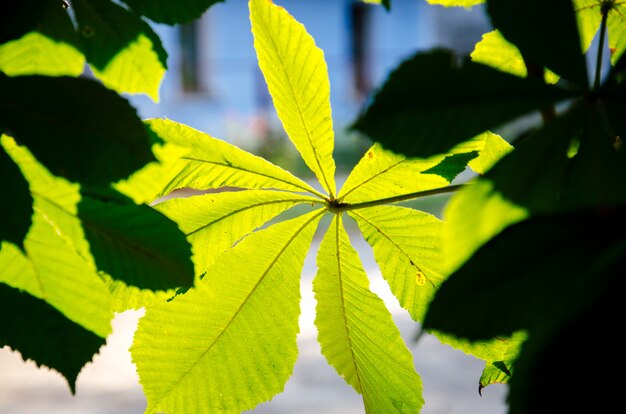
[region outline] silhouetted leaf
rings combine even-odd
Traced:
[[[2,13],[0,13],[0,43],[2,43],[19,38],[28,32],[34,30],[37,25],[40,21],[47,8],[50,4],[55,3],[55,0],[24,0],[22,1],[15,1],[5,2],[2,6]],[[62,7],[59,1],[57,7]]]
[[[411,156],[426,157],[447,152],[456,145],[519,116],[570,97],[568,92],[534,79],[523,79],[468,60],[458,65],[454,56],[444,50],[416,55],[404,62],[393,72],[368,109],[359,118],[352,127],[370,136],[391,150]]]
[[[29,190],[28,183],[17,166],[7,154],[2,146],[0,146],[0,177],[2,177],[2,189],[4,201],[0,203],[0,242],[4,240],[11,242],[23,248],[23,241],[31,225],[31,217],[33,213],[33,200]]]
[[[519,48],[524,58],[533,64],[547,67],[559,75],[575,84],[581,88],[586,89],[588,83],[586,63],[581,50],[581,43],[578,31],[572,0],[527,0],[523,1],[513,0],[487,0],[487,10],[495,27],[500,30],[505,37]]]
[[[20,352],[24,360],[32,360],[39,365],[44,365],[61,373],[67,380],[72,392],[75,392],[75,384],[77,376],[84,366],[91,361],[93,357],[105,343],[105,339],[72,322],[57,310],[44,301],[0,282],[0,301],[2,305],[0,313],[0,346],[8,345],[12,349]]]
[[[169,24],[171,25],[189,22],[200,17],[204,11],[213,5],[225,0],[180,0],[173,2],[169,0],[122,0],[127,4],[136,12],[147,17],[156,22]]]
[[[61,77],[53,78],[38,76],[28,76],[9,78],[0,73],[0,128],[28,147],[33,153],[52,173],[72,180],[90,184],[104,184],[123,178],[154,159],[149,138],[145,128],[128,102],[113,92],[90,80]]]
[[[521,329],[528,330],[532,337],[533,332],[548,332],[575,315],[593,301],[607,285],[608,277],[605,272],[626,255],[626,235],[622,232],[626,222],[625,209],[601,210],[582,210],[572,213],[536,217],[509,227],[482,247],[441,285],[425,317],[423,326],[473,340],[510,334]]]

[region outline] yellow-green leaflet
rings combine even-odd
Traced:
[[[318,339],[324,356],[337,371],[363,398],[366,412],[370,414],[406,413],[417,414],[424,402],[421,396],[421,379],[414,369],[412,355],[406,347],[399,332],[382,300],[369,290],[369,282],[356,252],[352,247],[342,223],[341,216],[336,214],[321,244],[317,259],[318,272],[314,280],[314,289],[317,302],[317,314],[315,322],[318,329]]]
[[[441,176],[434,174],[421,174],[418,179],[407,180],[407,174],[414,177],[419,173],[435,166],[443,160],[445,156],[438,156],[427,159],[408,158],[385,149],[379,144],[374,144],[365,154],[351,172],[339,193],[338,199],[345,202],[358,202],[438,188],[447,186],[449,182]]]
[[[432,215],[408,208],[393,206],[380,206],[348,212],[350,216],[355,219],[366,241],[372,246],[375,258],[383,276],[387,281],[393,293],[398,299],[402,307],[409,311],[413,319],[421,321],[427,307],[438,287],[444,279],[440,254],[442,222]]]
[[[333,199],[335,194],[335,164],[332,156],[334,144],[334,138],[330,102],[330,87],[327,69],[322,50],[317,47],[313,39],[306,31],[303,25],[297,21],[282,8],[274,5],[268,0],[250,0],[250,14],[255,47],[261,69],[265,78],[277,112],[285,130],[309,167],[315,174],[323,187]]]
[[[169,120],[156,119],[148,122],[149,126],[156,135],[166,142],[189,150],[176,161],[169,166],[169,179],[161,190],[159,195],[166,194],[175,189],[180,188],[206,189],[224,187],[233,187],[257,189],[270,188],[300,192],[319,193],[306,183],[290,173],[262,158],[251,154],[232,145],[189,127]]]
[[[485,0],[426,0],[429,4],[440,5],[447,7],[471,7],[480,4],[484,3]]]
[[[581,34],[582,47],[584,51],[588,49],[601,24],[602,18],[602,0],[573,0],[577,14],[579,30]],[[617,0],[608,11],[607,26],[609,47],[611,52],[611,61],[614,65],[626,49],[626,3]]]
[[[474,51],[470,54],[473,61],[484,64],[505,72],[521,77],[527,77],[527,69],[522,56],[518,48],[513,44],[507,41],[498,30],[483,34],[481,41],[476,44]],[[545,74],[545,82],[552,84],[557,83],[560,77],[551,71],[546,69]]]
[[[489,131],[487,131],[475,137],[454,147],[450,153],[460,153],[476,151],[480,154],[475,158],[468,162],[468,166],[477,173],[484,174],[503,157],[514,149],[512,146],[500,136]]]
[[[319,199],[292,193],[268,190],[250,190],[201,195],[187,198],[171,199],[154,207],[176,222],[192,244],[194,249],[194,260],[198,274],[203,274],[208,267],[213,264],[218,256],[230,248],[238,241],[282,212],[296,205],[304,203],[319,203]]]
[[[79,76],[83,71],[85,63],[84,56],[72,46],[65,43],[57,42],[39,32],[30,32],[21,38],[0,45],[0,70],[10,76],[31,75],[35,74],[51,76]]]
[[[197,287],[167,303],[151,307],[140,322],[131,351],[148,401],[147,412],[196,413],[239,413],[269,399],[282,390],[293,369],[297,354],[296,338],[300,308],[300,273],[322,211],[316,211],[295,219],[280,223],[250,235],[226,253],[211,267]]]

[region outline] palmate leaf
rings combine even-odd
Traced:
[[[300,273],[318,221],[323,211],[318,210],[298,218],[277,224],[247,237],[226,253],[211,267],[196,288],[168,303],[151,307],[140,322],[131,351],[148,401],[147,412],[210,412],[237,413],[251,408],[281,391],[293,368],[297,354],[296,337],[298,330]]]
[[[251,0],[250,5],[250,14],[255,47],[259,61],[259,66],[263,73],[279,117],[287,134],[331,198],[335,197],[335,164],[332,156],[334,141],[330,103],[330,88],[327,69],[322,50],[317,47],[313,39],[306,31],[303,25],[298,22],[282,8],[272,4],[270,0]]]
[[[119,92],[138,93],[147,93],[154,101],[158,101],[158,88],[165,73],[167,55],[161,44],[160,39],[147,23],[125,9],[107,0],[74,0],[73,5],[82,40],[81,46],[95,76],[101,80],[106,86]]]
[[[317,259],[318,271],[313,283],[317,304],[316,325],[319,333],[318,337],[324,356],[337,372],[363,397],[366,413],[418,413],[423,403],[421,392],[421,381],[414,369],[412,357],[402,340],[400,334],[382,300],[369,290],[367,278],[356,252],[351,246],[340,216],[336,214],[321,244]]]
[[[75,392],[75,381],[83,366],[89,362],[105,342],[104,338],[72,322],[65,317],[56,309],[47,303],[19,290],[0,282],[0,301],[2,308],[0,315],[0,346],[8,345],[11,349],[19,351],[24,360],[32,360],[39,365],[44,365],[61,373],[67,380],[72,392]]]
[[[408,208],[392,206],[381,206],[350,211],[349,215],[356,220],[365,239],[372,246],[375,258],[383,276],[388,282],[392,292],[398,299],[402,307],[408,310],[414,320],[421,321],[429,303],[438,287],[444,279],[440,254],[440,238],[442,222],[434,216]]]
[[[188,149],[178,162],[171,166],[171,177],[160,192],[160,196],[178,188],[187,188],[202,189],[217,188],[226,186],[253,189],[270,188],[300,192],[309,192],[318,195],[322,195],[299,178],[260,157],[255,156],[232,145],[200,132],[190,127],[167,120],[151,120],[148,124],[152,131],[160,138],[169,143]]]

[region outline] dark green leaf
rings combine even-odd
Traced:
[[[161,213],[145,205],[137,205],[120,194],[115,195],[99,198],[83,195],[78,205],[78,214],[85,232],[85,236],[89,243],[91,252],[98,268],[108,273],[111,277],[140,288],[156,290],[163,290],[193,286],[194,269],[191,259],[191,246],[176,224]]]
[[[2,146],[0,146],[0,177],[2,177],[2,182],[3,202],[0,203],[0,241],[5,240],[10,241],[23,249],[23,241],[31,225],[31,218],[33,211],[33,200],[29,191],[28,183],[17,166],[7,154]]]
[[[103,184],[123,178],[154,159],[149,136],[143,124],[127,101],[93,81],[66,77],[52,78],[40,76],[29,76],[10,78],[0,74],[0,130],[6,131],[22,144],[26,145],[33,153],[52,173],[76,181],[93,184]]]
[[[525,59],[533,64],[547,67],[566,79],[585,89],[588,84],[586,64],[581,48],[581,44],[573,5],[571,0],[487,0],[487,9],[494,26],[501,31],[504,36],[518,47]]]
[[[511,201],[536,213],[548,212],[596,206],[612,206],[626,204],[626,192],[616,190],[626,178],[626,163],[624,151],[615,151],[613,146],[615,139],[602,118],[602,112],[598,105],[589,102],[581,104],[565,115],[552,121],[520,143],[517,149],[501,160],[485,177],[492,182],[495,190]]]
[[[55,2],[55,0],[24,0],[22,1],[13,1],[5,2],[2,6],[2,13],[0,13],[0,43],[4,43],[11,40],[18,39],[26,33],[35,29],[49,5]],[[58,7],[62,7],[61,1],[56,1]]]
[[[521,329],[527,329],[532,338],[533,333],[548,332],[574,316],[596,299],[598,294],[606,287],[611,275],[607,270],[624,261],[626,250],[626,209],[583,210],[573,213],[536,217],[509,227],[481,248],[441,286],[430,306],[424,322],[424,327],[475,340],[510,334]]]
[[[458,65],[454,56],[445,50],[421,54],[417,54],[399,66],[376,95],[372,104],[352,127],[363,132],[390,149],[411,156],[425,157],[446,152],[457,144],[524,114],[567,98],[568,92],[534,79],[523,79],[471,61]]]
[[[204,11],[213,5],[224,0],[184,0],[173,2],[169,0],[123,0],[133,10],[139,14],[143,15],[158,23],[165,23],[171,25],[189,22],[200,17]]]
[[[479,153],[478,151],[472,151],[470,152],[450,155],[445,157],[438,165],[422,172],[422,174],[436,174],[441,176],[451,183],[457,175],[464,171],[470,161],[478,157]]]
[[[75,390],[75,382],[78,375],[84,365],[91,361],[93,357],[105,343],[105,339],[72,322],[50,305],[45,302],[19,290],[0,283],[0,346],[8,345],[12,349],[20,352],[24,360],[31,359],[39,365],[44,365],[61,373],[67,380],[73,393]]]

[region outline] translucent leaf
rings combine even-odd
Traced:
[[[500,136],[489,131],[488,131],[473,140],[475,140],[483,143],[477,158],[471,160],[468,164],[472,170],[480,174],[484,174],[503,157],[513,150],[512,146]]]
[[[303,25],[298,22],[281,7],[273,5],[270,0],[251,0],[249,4],[255,47],[259,61],[259,65],[265,77],[279,117],[287,133],[307,164],[318,178],[322,186],[333,199],[335,194],[335,164],[332,156],[334,141],[330,102],[330,87],[327,68],[322,50],[317,47],[313,39],[306,31]]]
[[[225,142],[212,137],[187,126],[170,121],[157,119],[148,123],[154,133],[166,142],[188,149],[185,155],[181,157],[180,161],[171,166],[170,179],[160,193],[166,194],[175,189],[184,187],[199,189],[219,188],[225,186],[256,189],[269,188],[301,192],[308,192],[321,195],[306,183],[288,172],[262,158],[253,155]]]
[[[300,295],[300,273],[318,221],[322,211],[317,211],[252,234],[226,253],[206,274],[197,287],[165,304],[151,307],[140,322],[131,351],[148,401],[148,412],[207,412],[239,413],[269,399],[282,390],[293,369],[297,354],[296,335],[298,331],[298,322]]]
[[[611,53],[611,61],[614,65],[624,53],[626,50],[626,4],[623,2],[615,2],[613,7],[609,14],[607,25],[609,46]]]
[[[600,0],[573,0],[577,19],[578,27],[581,38],[582,51],[586,51],[589,48],[599,28],[602,18],[600,10]]]
[[[487,362],[479,381],[479,391],[492,384],[499,383],[504,384],[508,383],[513,373],[513,365],[519,356],[523,342],[526,340],[527,336],[524,332],[519,332],[514,335],[508,341],[500,341],[504,343],[501,355]]]
[[[574,0],[574,3],[578,19],[578,24],[582,39],[583,47],[583,51],[588,49],[601,24],[603,7],[607,8],[608,16],[607,21],[608,41],[611,54],[611,61],[614,65],[626,49],[626,4],[622,2],[616,1],[611,3],[601,0]]]
[[[111,320],[113,316],[109,294],[106,286],[94,268],[71,248],[41,213],[36,213],[30,230],[24,242],[26,257],[11,243],[3,243],[0,252],[0,281],[19,289],[25,290],[33,296],[46,301],[69,319],[101,337],[106,337],[111,331]]]
[[[356,220],[365,239],[372,246],[375,258],[385,279],[389,284],[392,292],[398,299],[402,307],[409,311],[413,319],[421,321],[429,303],[438,287],[444,279],[442,268],[442,257],[440,256],[442,223],[439,219],[429,214],[407,208],[391,206],[382,206],[350,211],[349,215]]]
[[[54,174],[82,183],[107,185],[112,181],[124,178],[154,159],[148,134],[135,111],[126,100],[94,81],[79,78],[32,76],[6,77],[0,73],[0,89],[4,92],[0,98],[0,128],[24,145]]]
[[[336,215],[321,244],[317,259],[318,271],[313,283],[317,305],[316,325],[323,355],[337,371],[363,398],[366,413],[417,413],[424,402],[421,396],[422,387],[420,378],[414,369],[412,355],[406,347],[399,332],[382,300],[369,290],[369,283],[356,251],[352,248],[340,216]]]
[[[125,9],[107,0],[75,0],[72,4],[83,40],[82,44],[83,50],[95,76],[102,81],[104,85],[121,93],[145,93],[158,103],[158,92],[161,81],[165,73],[167,55],[161,44],[160,39],[147,23]]]
[[[85,63],[85,58],[77,48],[78,38],[71,21],[68,15],[59,2],[54,1],[48,5],[40,22],[37,27],[37,31],[33,31],[13,41],[0,45],[0,70],[9,76],[30,75],[37,74],[51,76],[79,76],[83,71]]]
[[[526,77],[528,73],[527,67],[519,50],[515,45],[507,41],[498,30],[494,30],[483,35],[481,41],[476,44],[475,48],[471,54],[471,57],[474,62],[481,63],[495,68],[504,72],[512,74],[521,77]],[[558,82],[559,76],[555,74],[550,70],[546,70],[544,76],[547,83],[553,84]]]
[[[90,195],[81,194],[79,186],[52,175],[23,147],[17,146],[9,140],[4,139],[6,146],[28,180],[38,209],[55,228],[57,233],[86,263],[126,283],[144,288],[163,290],[192,285],[194,272],[191,260],[191,247],[176,225],[160,213],[144,205],[140,206],[113,191]]]
[[[171,25],[185,23],[189,22],[200,17],[204,11],[213,5],[225,0],[179,0],[175,2],[168,0],[122,0],[128,5],[137,13],[145,16],[158,23],[165,23]]]
[[[0,315],[0,346],[8,345],[12,349],[20,352],[24,360],[32,360],[38,365],[44,365],[61,373],[67,380],[71,390],[75,393],[75,381],[83,366],[89,362],[105,342],[105,339],[89,331],[65,318],[59,311],[45,302],[0,282],[0,301],[2,308]]]
[[[385,149],[379,144],[374,144],[366,153],[350,173],[339,193],[338,200],[345,202],[359,202],[405,194],[447,186],[449,182],[438,174],[419,174],[438,165],[444,160],[445,156],[439,156],[426,159],[412,159]]]
[[[171,199],[154,207],[176,222],[194,247],[194,262],[198,274],[203,274],[219,255],[229,249],[238,241],[282,212],[296,205],[304,203],[320,203],[318,199],[288,192],[264,190],[243,191],[201,195],[187,198]]]

